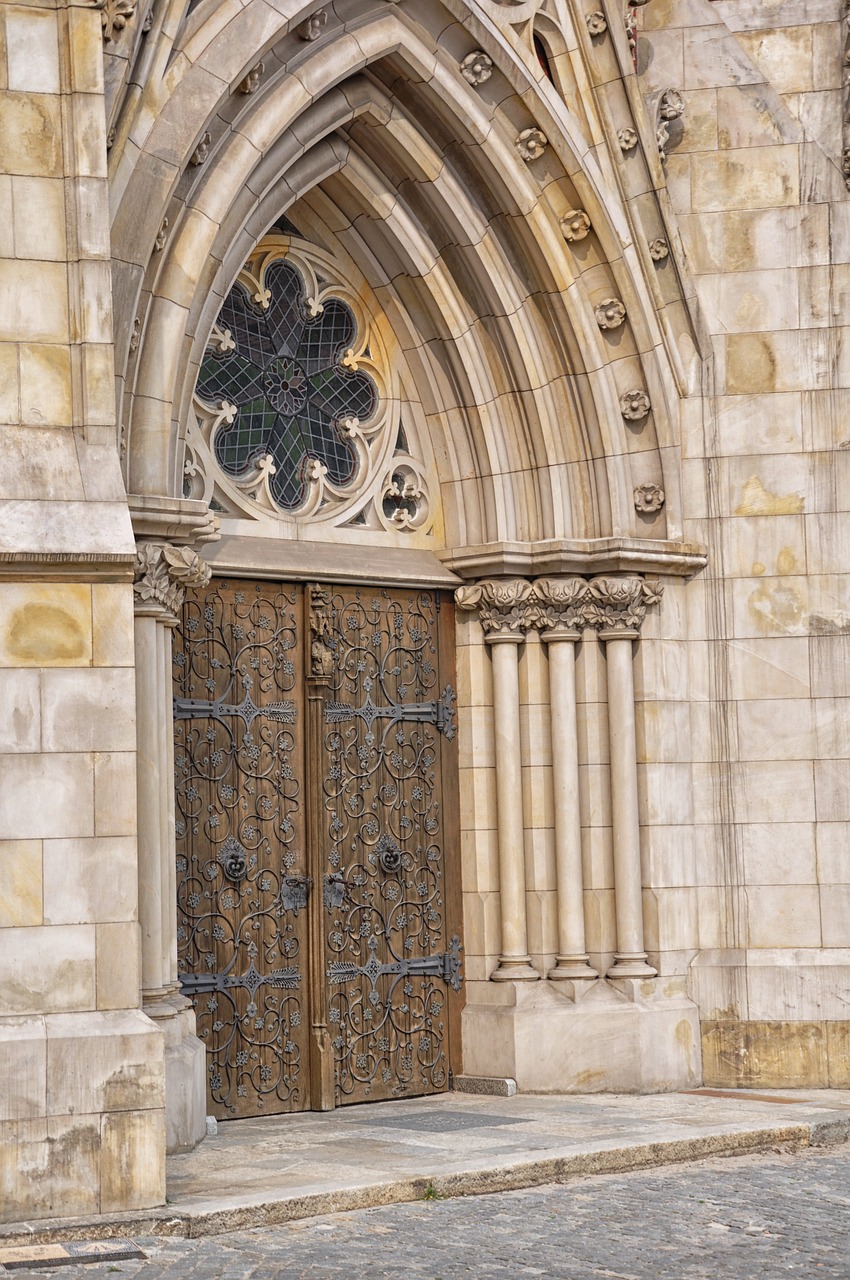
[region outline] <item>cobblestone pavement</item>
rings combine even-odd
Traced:
[[[273,1229],[255,1230],[196,1240],[138,1240],[148,1261],[65,1266],[53,1271],[26,1270],[15,1275],[98,1280],[107,1274],[144,1280],[444,1280],[515,1280],[527,1276],[556,1277],[563,1280],[770,1280],[781,1277],[848,1279],[850,1268],[850,1148],[718,1160],[625,1175],[599,1177],[570,1184],[459,1199],[424,1201],[311,1219]]]

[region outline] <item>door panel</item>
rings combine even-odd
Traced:
[[[303,978],[306,937],[303,794],[303,718],[299,596],[296,590],[259,583],[216,581],[203,595],[187,598],[181,630],[175,637],[175,764],[177,788],[178,962],[184,992],[194,1000],[200,1037],[206,1045],[211,1113],[225,1119],[308,1108],[307,1031]]]
[[[256,582],[215,580],[206,591],[188,595],[174,645],[179,967],[182,989],[192,999],[207,1052],[210,1113],[225,1119],[437,1092],[450,1087],[450,1050],[459,1051],[460,965],[452,606],[434,592],[382,588],[282,586]]]
[[[343,1103],[432,1093],[448,1088],[447,990],[460,981],[459,940],[448,928],[445,863],[446,820],[442,792],[443,756],[454,734],[454,695],[439,641],[440,598],[434,593],[406,590],[339,588],[330,593],[330,618],[334,664],[332,686],[325,709],[323,790],[327,815],[328,866],[325,880],[328,1014],[335,1064],[336,1102]]]

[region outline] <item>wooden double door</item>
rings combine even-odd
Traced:
[[[432,1093],[448,1089],[453,1052],[458,1053],[461,984],[452,603],[433,591],[214,579],[208,589],[188,595],[173,646],[176,803],[178,965],[182,989],[195,1005],[199,1035],[207,1047],[209,1111],[220,1118],[245,1117]]]

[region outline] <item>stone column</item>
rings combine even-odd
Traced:
[[[575,644],[580,641],[584,624],[583,609],[589,586],[583,578],[539,578],[533,586],[539,605],[538,625],[542,627],[542,640],[547,644],[549,663],[558,927],[558,950],[555,967],[547,973],[550,980],[595,981],[599,975],[589,966],[585,937],[579,784],[575,665]]]
[[[195,1020],[191,1004],[180,992],[177,974],[176,899],[171,661],[172,635],[187,587],[207,584],[211,571],[193,549],[157,542],[138,544],[134,579],[136,648],[139,907],[142,936],[142,996],[144,1012],[155,1021],[165,1035],[167,1145],[170,1150],[184,1150],[198,1143],[205,1130],[205,1050],[195,1035]]]
[[[603,577],[591,580],[586,615],[591,625],[595,626],[606,647],[616,923],[617,929],[617,950],[608,978],[627,978],[655,976],[656,972],[648,963],[644,943],[640,835],[638,800],[633,667],[633,642],[638,637],[648,604],[658,603],[661,588],[638,578]]]
[[[528,951],[524,830],[522,792],[518,660],[519,649],[533,620],[527,604],[532,593],[531,584],[523,579],[488,581],[459,589],[455,596],[461,609],[477,609],[484,629],[486,643],[490,646],[493,668],[496,779],[501,923],[501,952],[498,968],[490,975],[493,981],[533,981],[541,976],[532,966]]]

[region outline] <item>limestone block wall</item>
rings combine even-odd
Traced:
[[[164,1200],[164,1134],[161,1036],[139,1009],[139,931],[137,905],[132,569],[133,542],[118,462],[114,402],[100,12],[90,7],[0,3],[0,317],[0,789],[0,1220],[155,1206]]]
[[[815,0],[765,6],[752,0],[656,0],[642,9],[637,63],[645,93],[673,84],[684,94],[685,112],[672,128],[665,172],[708,340],[708,364],[702,392],[682,404],[685,533],[710,547],[709,569],[686,589],[684,610],[693,766],[681,773],[681,791],[692,790],[700,951],[692,970],[692,989],[702,1012],[705,1083],[779,1085],[846,1084],[849,1025],[844,997],[850,978],[850,814],[848,714],[848,367],[846,357],[850,248],[847,192],[842,172],[843,7]]]

